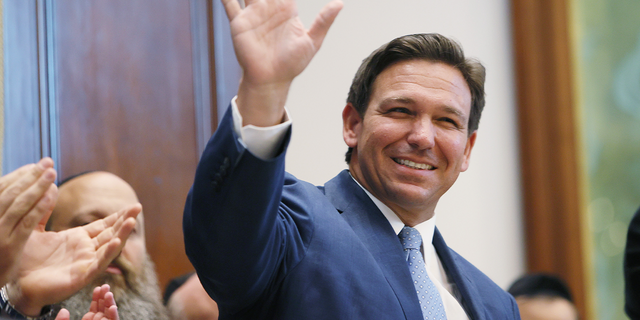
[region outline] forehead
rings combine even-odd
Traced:
[[[389,95],[416,96],[420,95],[437,99],[451,100],[465,109],[470,110],[471,102],[471,93],[468,85],[461,72],[456,68],[444,63],[420,59],[400,61],[390,65],[379,74],[373,84],[371,101],[377,98],[384,98]]]
[[[112,174],[104,172],[96,172],[80,176],[60,186],[58,200],[51,219],[53,229],[68,228],[102,218],[127,206],[138,202],[137,196],[131,186],[120,178]]]

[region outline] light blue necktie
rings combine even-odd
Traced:
[[[418,297],[424,318],[429,320],[434,319],[434,320],[447,319],[440,294],[428,275],[422,254],[420,251],[422,240],[420,233],[415,229],[411,227],[405,226],[400,233],[399,237],[403,246],[404,250],[407,254],[407,260],[410,271]]]

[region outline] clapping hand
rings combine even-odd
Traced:
[[[109,285],[105,284],[100,287],[96,287],[93,292],[92,300],[89,312],[83,316],[82,320],[120,320],[117,312],[117,308],[113,294],[110,290]],[[62,309],[54,320],[70,320],[70,313],[65,309]]]
[[[37,163],[26,165],[0,178],[0,257],[0,286],[2,286],[13,278],[16,272],[24,247],[32,232],[38,223],[42,223],[48,219],[57,199],[57,188],[54,183],[57,174],[53,168],[53,161],[49,158],[44,158]]]
[[[28,240],[18,272],[17,281],[12,282],[8,287],[9,299],[16,308],[25,315],[38,315],[43,306],[63,301],[79,290],[87,285],[98,275],[103,272],[111,262],[120,252],[136,223],[135,218],[141,211],[141,206],[137,204],[103,219],[95,221],[87,225],[58,232],[44,232],[44,224],[39,225]]]

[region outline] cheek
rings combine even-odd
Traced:
[[[362,137],[363,138],[360,142],[364,145],[371,151],[375,151],[386,148],[395,142],[402,139],[406,130],[401,126],[397,124],[384,122],[373,123],[368,127],[374,129],[364,131]]]
[[[449,162],[453,162],[462,163],[464,160],[464,155],[467,143],[467,139],[454,136],[450,136],[440,140],[439,143],[442,151],[446,156],[449,160]]]
[[[125,245],[122,252],[125,257],[137,270],[141,270],[144,259],[146,255],[146,249],[144,243],[141,238],[135,239],[130,238]]]

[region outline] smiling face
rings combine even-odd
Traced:
[[[413,226],[432,217],[438,200],[454,183],[460,173],[468,168],[471,150],[475,141],[476,133],[469,134],[467,126],[470,114],[471,96],[469,88],[461,73],[455,68],[445,64],[423,60],[408,60],[395,63],[379,74],[374,83],[372,93],[364,117],[360,116],[352,105],[348,103],[343,112],[343,136],[348,146],[354,149],[349,166],[350,172],[359,183],[396,213],[405,224]]]
[[[104,172],[92,172],[76,177],[60,186],[58,201],[49,221],[50,229],[54,231],[59,231],[87,224],[139,202],[135,192],[130,185],[120,178],[110,173]],[[141,212],[137,218],[136,226],[130,235],[120,255],[111,266],[107,269],[107,273],[111,273],[118,277],[122,277],[120,273],[130,273],[138,274],[142,272],[144,259],[146,252],[143,216]]]

